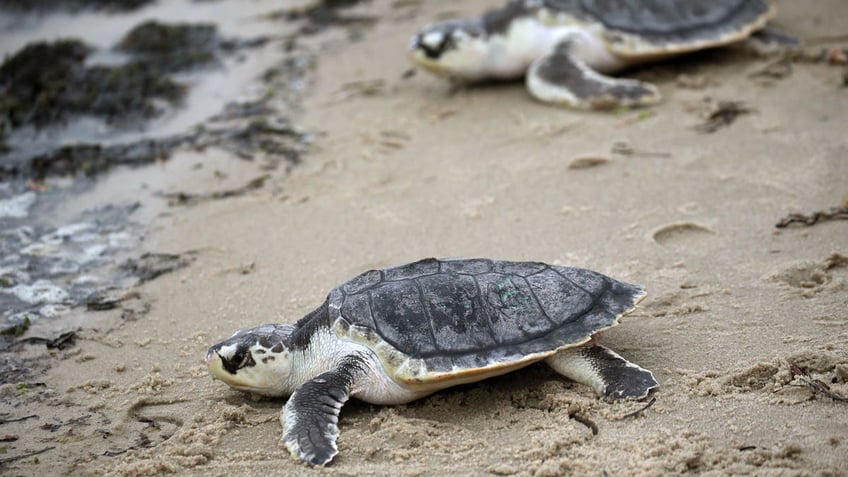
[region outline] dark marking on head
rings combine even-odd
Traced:
[[[257,349],[253,352],[258,355],[265,354],[266,352],[266,350],[264,349]]]
[[[278,343],[271,348],[271,352],[277,353],[281,353],[283,351],[284,347],[282,343]]]
[[[448,23],[438,25],[416,36],[415,40],[414,47],[423,51],[426,57],[433,59],[439,59],[443,53],[455,46],[453,41],[452,32],[456,28],[454,22],[446,22]],[[441,33],[441,41],[436,45],[429,44],[424,41],[424,38],[434,33]]]
[[[456,19],[428,26],[414,38],[413,48],[422,50],[427,57],[431,59],[438,59],[447,51],[457,48],[457,40],[460,31],[471,38],[485,37],[487,33],[481,18],[470,18],[468,19]],[[439,43],[435,45],[424,42],[426,38],[435,33],[442,34]]]
[[[256,363],[253,358],[252,354],[248,348],[240,346],[229,360],[216,351],[216,353],[222,361],[222,367],[229,373],[234,375],[242,368],[254,366]]]
[[[271,361],[275,361],[275,357],[273,356],[267,356],[261,359],[264,364],[266,364]]]

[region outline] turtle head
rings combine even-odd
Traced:
[[[425,28],[411,39],[409,46],[409,55],[412,62],[435,74],[463,80],[472,81],[481,79],[486,76],[487,59],[490,55],[485,32],[479,20],[472,20],[456,20],[430,25]]]
[[[287,324],[267,324],[253,328],[238,331],[229,338],[209,348],[206,357],[206,364],[213,377],[222,381],[235,389],[268,396],[281,396],[290,394],[292,390],[286,384],[291,373],[292,354],[288,342],[295,326]]]

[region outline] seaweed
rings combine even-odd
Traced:
[[[0,117],[7,118],[8,123],[0,126],[0,141],[7,130],[29,125],[39,128],[63,122],[75,114],[87,114],[101,118],[110,124],[154,117],[162,111],[154,100],[163,100],[175,106],[182,100],[187,88],[173,79],[167,74],[214,62],[221,43],[217,37],[216,26],[209,24],[180,24],[170,25],[149,21],[132,28],[118,45],[119,50],[131,55],[131,61],[113,66],[95,65],[86,67],[85,62],[94,49],[77,39],[64,39],[51,42],[39,42],[28,44],[0,65]]]
[[[23,335],[30,327],[31,323],[28,317],[21,322],[10,326],[4,329],[0,330],[0,335],[9,336],[19,337]]]
[[[198,66],[214,63],[217,58],[216,52],[222,45],[215,24],[192,24],[186,23],[166,24],[151,20],[138,25],[128,32],[117,46],[118,50],[134,55],[135,61],[147,67],[151,67],[162,72],[171,72],[187,70]]]
[[[32,122],[39,126],[55,121],[58,116],[63,114],[61,96],[68,84],[81,68],[91,49],[81,41],[74,39],[66,39],[51,43],[41,42],[29,44],[0,65],[0,116],[5,116],[13,128]]]
[[[796,213],[792,213],[783,218],[775,224],[775,228],[786,228],[793,224],[798,224],[804,226],[811,226],[821,222],[833,220],[848,220],[848,199],[839,206],[830,208],[826,210],[815,211],[809,214]]]
[[[77,38],[29,44],[5,60],[0,67],[0,172],[0,181],[23,176],[41,180],[48,176],[74,174],[96,175],[116,164],[137,165],[167,159],[175,148],[201,142],[202,129],[158,139],[145,139],[127,143],[106,145],[81,140],[75,144],[9,148],[5,143],[7,136],[27,128],[38,130],[64,125],[83,115],[94,117],[115,128],[131,128],[159,115],[169,107],[179,107],[186,94],[188,86],[173,79],[172,74],[211,65],[217,66],[220,54],[263,44],[267,39],[263,37],[246,40],[225,40],[220,38],[215,24],[189,23],[168,24],[148,20],[132,28],[114,48],[127,55],[127,61],[117,65],[87,64],[94,49]],[[254,125],[234,132],[240,148],[281,154],[294,161],[297,155],[281,144],[267,138],[272,131]],[[220,142],[226,138],[214,137],[205,142]]]
[[[83,173],[87,176],[94,176],[116,165],[140,165],[168,159],[175,148],[190,140],[191,136],[176,136],[158,140],[144,139],[135,142],[106,146],[98,144],[85,143],[66,146],[32,158],[27,165],[22,165],[17,168],[5,170],[5,166],[0,163],[0,180],[6,175],[24,175],[38,179],[42,179],[49,176]]]
[[[323,0],[307,7],[288,9],[281,14],[289,21],[306,20],[300,29],[300,33],[306,35],[318,33],[332,26],[338,25],[353,26],[371,26],[378,20],[375,16],[341,14],[339,10],[348,9],[364,2],[360,0]]]
[[[185,93],[185,87],[158,71],[148,68],[143,63],[131,63],[115,66],[85,66],[84,62],[93,49],[78,39],[64,39],[53,42],[40,42],[29,44],[0,65],[0,117],[5,116],[11,128],[32,125],[38,128],[66,121],[72,114],[88,114],[103,118],[110,123],[141,117],[145,118],[155,116],[160,110],[152,100],[162,99],[174,104],[180,101]]]
[[[48,446],[48,447],[35,451],[27,452],[23,454],[16,456],[0,459],[0,469],[7,464],[13,462],[31,457],[36,456],[51,450],[55,449],[55,446]]]
[[[145,253],[136,259],[129,259],[119,267],[123,270],[138,278],[138,283],[141,284],[154,279],[160,276],[185,267],[190,263],[192,257],[187,258],[177,254],[157,253]]]
[[[719,101],[709,113],[706,119],[703,123],[699,124],[694,127],[695,130],[702,133],[713,133],[722,128],[731,125],[739,116],[753,112],[754,110],[750,108],[741,101]]]
[[[0,9],[15,12],[38,12],[59,10],[70,11],[76,11],[86,9],[121,12],[132,11],[153,2],[155,0],[0,0]]]
[[[248,192],[262,188],[267,180],[271,178],[268,174],[252,179],[248,183],[241,187],[208,193],[200,194],[194,194],[183,192],[165,194],[164,196],[169,199],[171,205],[188,205],[210,200],[217,200],[242,196]]]

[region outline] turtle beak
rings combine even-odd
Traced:
[[[212,376],[217,378],[224,372],[223,365],[223,360],[215,349],[210,349],[207,353],[205,361],[207,368],[212,375]]]
[[[223,359],[217,351],[213,349],[208,352],[205,361],[209,372],[214,379],[221,381],[228,385],[237,389],[244,388],[243,384],[236,381],[231,373],[226,370]]]
[[[215,378],[230,384],[225,378],[229,377],[233,373],[229,372],[225,358],[220,354],[220,346],[217,345],[210,348],[207,352],[205,359],[206,366],[211,375]]]

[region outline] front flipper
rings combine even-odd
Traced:
[[[659,90],[653,85],[632,79],[621,79],[609,77],[598,73],[572,54],[573,40],[564,40],[549,54],[538,59],[531,65],[526,77],[527,89],[537,99],[545,103],[562,104],[581,109],[613,109],[618,107],[643,106],[657,103],[660,98]]]
[[[282,412],[281,419],[284,430],[282,440],[293,456],[313,465],[324,465],[330,462],[337,453],[336,441],[339,431],[337,426],[340,410],[349,397],[351,388],[361,369],[357,361],[352,360],[342,364],[334,370],[326,372],[305,383],[291,395]]]
[[[562,350],[546,359],[547,363],[559,373],[575,381],[589,386],[599,395],[613,399],[631,398],[638,399],[645,397],[658,383],[651,372],[635,364],[628,361],[608,348],[598,345],[586,345],[579,347]]]

